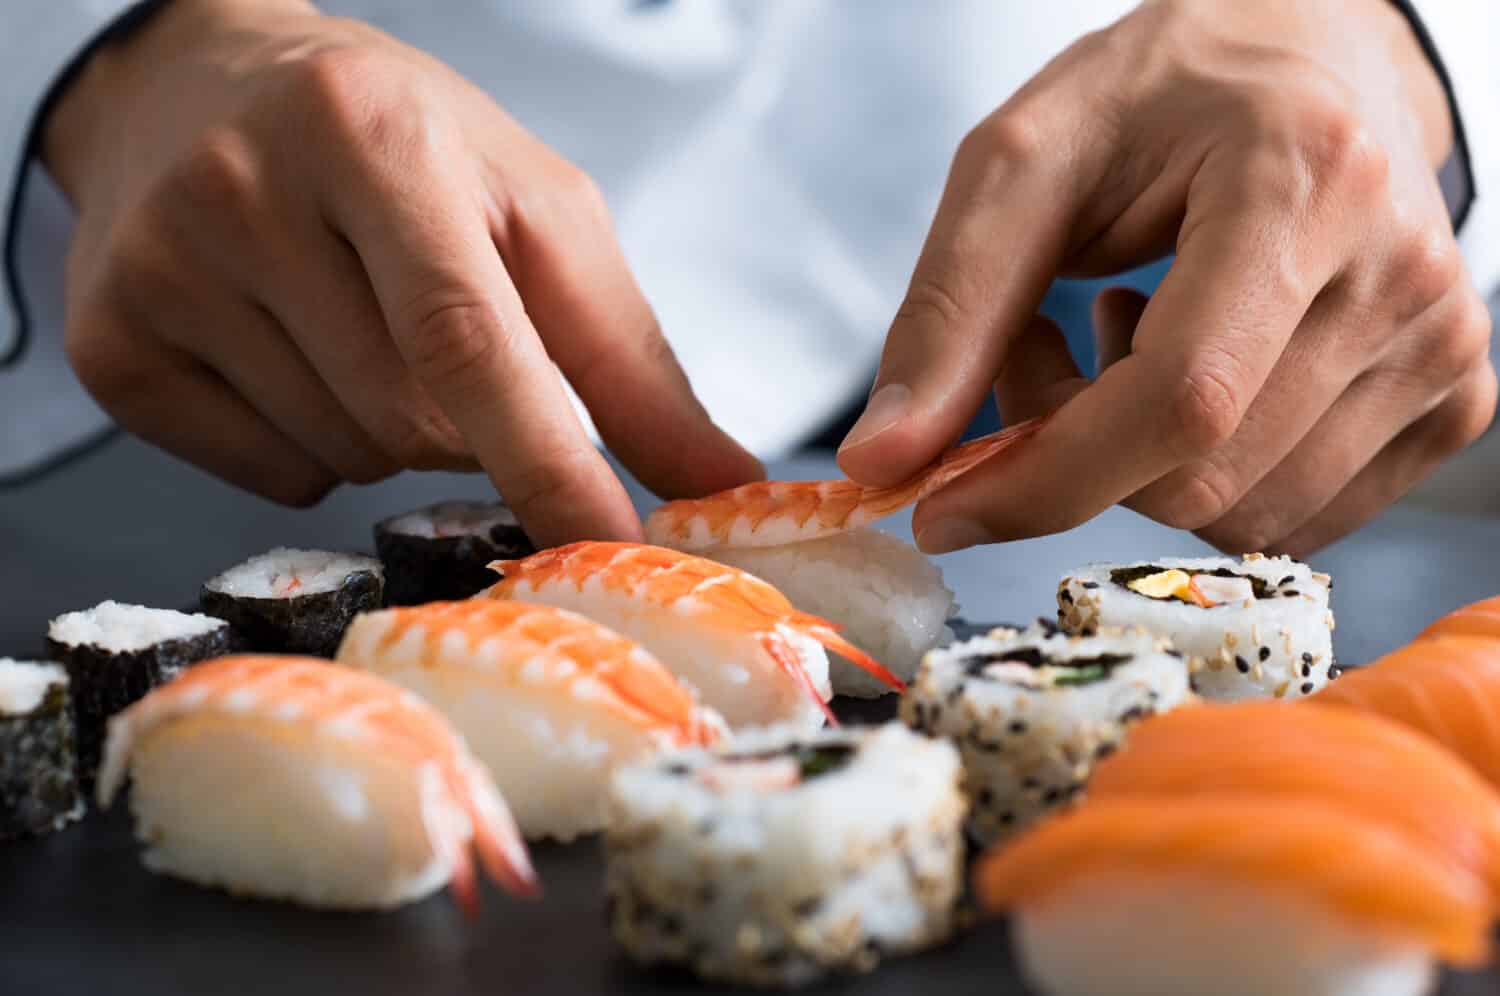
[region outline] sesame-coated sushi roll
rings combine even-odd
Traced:
[[[323,551],[277,548],[246,561],[208,580],[201,591],[201,607],[205,613],[228,621],[254,652],[304,654],[330,658],[336,651],[346,628],[357,613],[381,607],[383,598],[383,571],[380,562],[371,557]]]
[[[784,727],[749,732],[719,750],[692,749],[667,755],[651,764],[620,770],[612,781],[610,826],[606,833],[608,920],[617,940],[637,962],[683,964],[706,978],[765,986],[802,985],[830,972],[868,971],[885,954],[908,953],[944,940],[953,928],[955,902],[961,890],[963,799],[958,787],[959,760],[950,744],[921,737],[894,722],[881,727],[801,734]]]
[[[1002,629],[929,653],[900,705],[901,719],[926,734],[951,738],[959,748],[964,763],[964,786],[971,803],[968,830],[976,840],[987,843],[1024,826],[1075,797],[1084,787],[1095,760],[1116,751],[1132,722],[1173,708],[1190,699],[1187,665],[1162,639],[1140,630],[1105,630],[1087,637],[1067,636],[1043,622],[1025,630]]]
[[[501,502],[446,501],[377,522],[374,530],[377,553],[385,569],[387,604],[398,606],[467,598],[492,584],[496,578],[487,565],[496,560],[524,558],[536,550],[509,507]]]
[[[52,663],[24,662],[0,657],[0,841],[52,832],[83,815],[83,803],[77,787],[73,721],[69,704],[67,674],[61,666]]]
[[[51,621],[47,637],[48,657],[62,663],[67,671],[76,724],[76,748],[80,786],[87,791],[93,784],[108,718],[172,678],[189,665],[229,653],[234,648],[231,628],[222,620],[208,616],[106,601],[91,609],[64,614]]]
[[[1340,674],[1332,654],[1333,615],[1328,605],[1332,579],[1288,558],[1248,554],[1240,562],[1230,558],[1162,558],[1134,563],[1094,565],[1063,578],[1058,590],[1059,622],[1067,632],[1086,633],[1102,626],[1140,626],[1171,640],[1174,647],[1192,660],[1194,690],[1206,698],[1223,701],[1309,696]]]

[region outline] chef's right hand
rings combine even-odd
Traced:
[[[96,53],[50,115],[43,135],[45,162],[79,212],[67,277],[67,352],[80,380],[123,427],[241,487],[295,506],[315,502],[339,481],[369,482],[407,468],[484,469],[539,544],[586,538],[638,538],[641,527],[622,486],[588,439],[552,364],[561,369],[589,409],[605,442],[647,486],[665,497],[699,495],[759,476],[757,461],[709,421],[622,258],[600,193],[585,174],[550,150],[448,67],[363,24],[319,15],[305,0],[197,0],[169,5],[139,32]]]

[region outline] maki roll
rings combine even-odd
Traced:
[[[868,971],[885,954],[908,953],[944,940],[954,927],[954,909],[962,884],[964,802],[958,787],[959,760],[950,744],[923,738],[894,722],[881,727],[799,734],[784,726],[748,732],[720,750],[690,749],[616,772],[610,793],[611,821],[605,837],[607,918],[618,943],[638,962],[684,964],[705,978],[766,986],[803,984],[830,972]]]
[[[69,705],[67,673],[54,663],[24,662],[0,657],[0,841],[52,832],[83,815],[83,803],[76,784],[73,720]]]
[[[381,607],[384,574],[380,563],[371,557],[323,551],[277,548],[239,564],[206,582],[201,593],[202,611],[228,621],[253,651],[332,657],[349,624],[357,613]]]
[[[1193,659],[1193,689],[1206,698],[1225,701],[1312,695],[1340,673],[1332,654],[1333,615],[1329,608],[1331,578],[1287,557],[1270,558],[1251,553],[1239,561],[1226,557],[1166,558],[1127,564],[1093,565],[1063,579],[1058,589],[1059,621],[1066,632],[1087,633],[1101,626],[1140,626],[1170,639],[1176,649]]]
[[[902,720],[922,733],[953,738],[963,758],[965,790],[972,804],[967,828],[974,839],[987,843],[1022,827],[1075,797],[1084,787],[1095,761],[1118,749],[1131,723],[1191,700],[1187,664],[1163,640],[1139,629],[1107,629],[1086,637],[1067,636],[1045,621],[1025,630],[1003,629],[929,653],[899,707]]]
[[[468,598],[496,581],[489,564],[496,560],[525,558],[536,550],[513,512],[503,502],[447,501],[383,520],[374,527],[376,551],[385,569],[387,604],[397,606]]]
[[[190,664],[229,653],[233,648],[230,628],[224,621],[208,616],[106,601],[91,609],[63,614],[50,623],[47,642],[49,656],[61,662],[67,671],[76,722],[76,744],[80,785],[90,789],[99,761],[106,719],[169,680]]]

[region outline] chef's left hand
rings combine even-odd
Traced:
[[[1453,144],[1447,98],[1407,23],[1388,0],[1159,0],[1073,45],[967,136],[958,150],[935,222],[887,341],[871,403],[839,452],[842,468],[857,481],[886,486],[914,473],[955,439],[993,386],[1007,422],[1053,412],[1037,436],[920,504],[912,522],[920,546],[932,553],[1068,529],[1119,501],[1163,523],[1194,530],[1220,548],[1306,553],[1359,526],[1484,430],[1495,411],[1496,379],[1488,358],[1489,315],[1465,270],[1434,173]],[[1092,381],[1080,375],[1056,326],[1034,315],[1053,278],[1118,272],[1175,250],[1175,263],[1150,302],[1131,291],[1106,291],[1094,304],[1100,370]]]

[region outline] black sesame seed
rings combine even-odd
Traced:
[[[1054,787],[1044,791],[1042,798],[1043,803],[1047,805],[1051,805],[1057,802],[1061,796],[1061,791]]]
[[[1094,581],[1085,581],[1080,584],[1083,588],[1091,590],[1099,588],[1099,583]]]
[[[1301,593],[1296,589],[1287,589],[1282,592],[1283,597],[1290,598],[1298,597]]]
[[[799,902],[793,906],[793,912],[800,917],[805,917],[813,915],[822,907],[823,899],[821,896],[814,896]]]
[[[1068,589],[1065,588],[1060,590],[1058,598],[1062,602],[1072,604],[1074,600],[1073,596]]]
[[[1118,745],[1114,742],[1103,742],[1095,749],[1095,758],[1101,760],[1110,756],[1117,751]]]
[[[935,727],[938,722],[943,707],[937,703],[933,703],[928,706],[927,715],[927,722]]]
[[[672,763],[665,766],[664,770],[666,774],[673,776],[683,776],[689,773],[691,769],[688,765],[680,763]]]
[[[1310,677],[1312,669],[1310,664],[1304,662],[1302,666],[1302,676],[1305,678]]]
[[[1343,668],[1336,665],[1330,665],[1328,672],[1328,678],[1331,680],[1339,678],[1343,672]]]
[[[1012,720],[1007,727],[1008,732],[1014,735],[1020,735],[1027,732],[1028,727],[1025,721],[1021,720]]]
[[[1314,689],[1314,684],[1311,682],[1304,682],[1300,687],[1301,693],[1305,695],[1310,694]]]
[[[1287,585],[1295,580],[1295,576],[1289,575],[1282,578],[1278,583],[1278,587]]]
[[[1302,661],[1306,664],[1311,664],[1314,659],[1312,654],[1308,652],[1304,652],[1301,656]]]
[[[993,803],[993,793],[991,789],[987,787],[983,787],[979,791],[976,798],[977,804],[983,807],[987,807]]]
[[[1173,649],[1169,649],[1164,652],[1169,656],[1175,659],[1182,659],[1184,656],[1182,652]]]
[[[1263,662],[1267,660],[1271,655],[1271,651],[1269,647],[1263,646],[1259,650],[1259,659]]]
[[[1190,676],[1189,683],[1190,691],[1196,694],[1199,693],[1200,689],[1196,677]]]
[[[1236,655],[1235,660],[1236,667],[1240,673],[1248,673],[1250,669],[1250,663],[1242,656]]]

